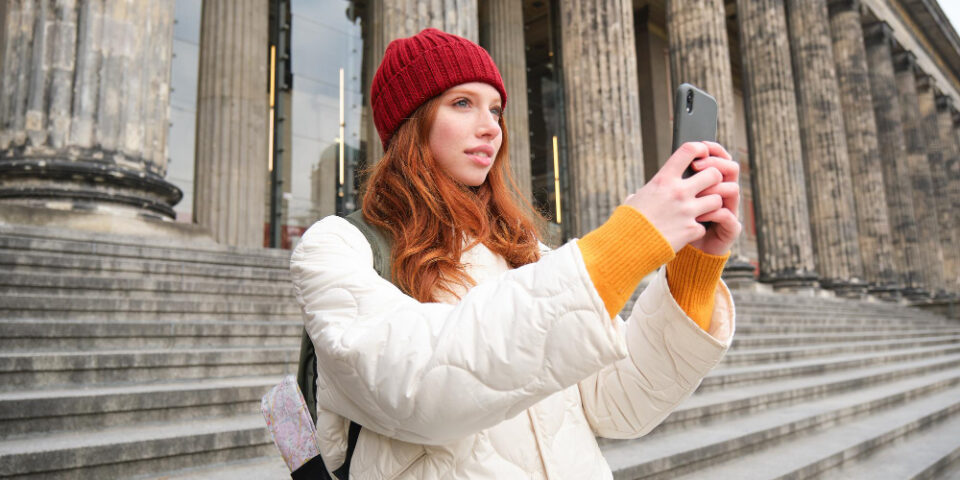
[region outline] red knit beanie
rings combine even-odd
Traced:
[[[373,78],[371,90],[371,102],[374,120],[385,151],[396,130],[410,114],[428,100],[457,85],[470,82],[481,82],[489,84],[499,91],[504,107],[507,97],[499,71],[486,50],[467,39],[428,27],[412,37],[396,39],[388,45],[381,63]]]

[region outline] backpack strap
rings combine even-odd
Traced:
[[[342,218],[356,227],[364,236],[370,245],[373,258],[373,267],[382,278],[392,282],[391,273],[390,258],[392,243],[386,235],[379,229],[369,224],[364,218],[360,209]],[[301,341],[300,356],[297,374],[297,382],[303,394],[313,422],[317,421],[316,404],[317,359],[312,341],[304,328]],[[333,472],[335,477],[340,480],[348,480],[351,461],[359,435],[361,426],[351,420],[348,435],[348,443],[345,460],[341,467]],[[322,474],[327,474],[324,467]]]

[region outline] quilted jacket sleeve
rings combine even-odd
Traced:
[[[621,322],[611,322],[585,268],[577,246],[572,242],[546,255],[538,262],[515,269],[471,289],[457,305],[420,303],[404,294],[373,271],[371,250],[360,231],[339,217],[326,217],[308,230],[291,256],[291,270],[296,297],[303,310],[306,328],[315,346],[318,360],[318,404],[378,433],[405,441],[426,444],[442,444],[494,425],[521,412],[547,396],[572,385],[628,354]]]
[[[609,438],[626,439],[644,435],[656,426],[698,387],[702,379],[721,359],[730,345],[734,329],[734,306],[729,292],[722,282],[717,290],[710,332],[705,332],[684,313],[670,293],[664,268],[660,268],[655,278],[639,297],[625,326],[628,357],[614,362],[578,383],[584,412],[596,435]]]

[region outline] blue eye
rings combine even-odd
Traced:
[[[455,102],[454,105],[460,105],[465,106],[469,105],[469,104],[468,100],[464,99],[460,99]]]
[[[502,116],[502,109],[498,107],[495,107],[490,110],[497,118],[498,116],[498,118]]]

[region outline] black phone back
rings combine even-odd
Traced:
[[[676,151],[683,143],[693,141],[716,141],[717,129],[717,115],[718,109],[716,100],[704,91],[688,83],[683,83],[677,89],[674,102],[673,147],[671,152]],[[688,167],[683,176],[685,178],[693,174],[693,169]]]

